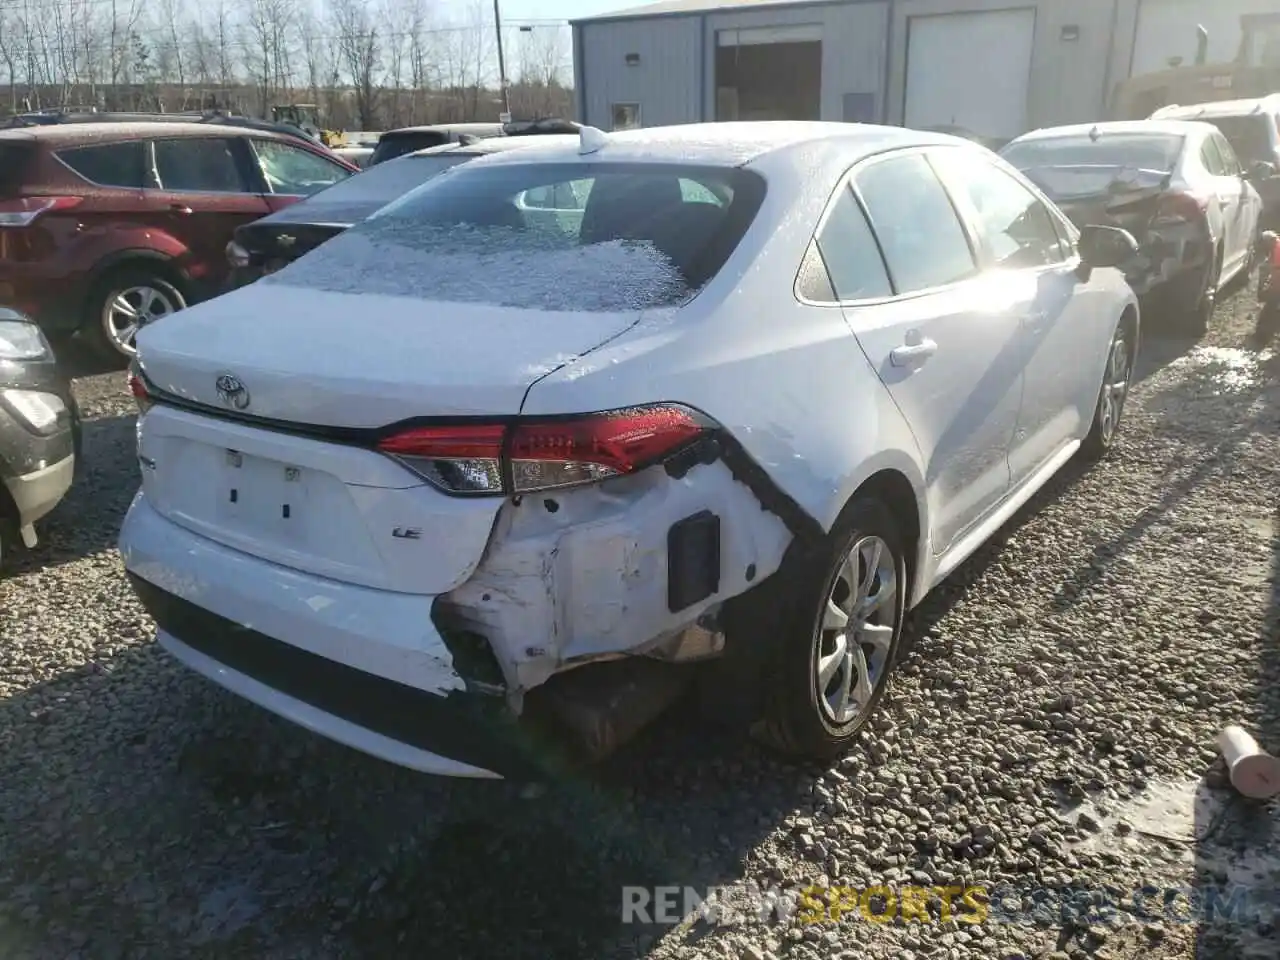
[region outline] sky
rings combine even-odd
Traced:
[[[558,19],[566,21],[642,5],[646,0],[499,0],[502,18],[515,21],[523,19],[540,20]],[[466,5],[458,0],[446,0],[444,5],[452,9],[464,9]],[[487,0],[489,6],[492,0]]]

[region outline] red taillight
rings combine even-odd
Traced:
[[[1176,220],[1193,222],[1203,219],[1206,213],[1208,205],[1208,200],[1193,194],[1177,192],[1164,195],[1160,201],[1157,214],[1157,219],[1164,220]]]
[[[379,449],[399,459],[433,483],[450,492],[479,494],[524,493],[594,482],[632,473],[662,460],[707,432],[713,426],[698,413],[678,405],[662,404],[554,420],[417,427],[392,435],[379,443]]]
[[[47,197],[29,197],[0,201],[0,227],[27,227],[41,216],[47,213],[70,209],[79,205],[84,198],[71,196],[51,196]]]

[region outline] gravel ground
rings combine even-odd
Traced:
[[[1280,850],[1280,812],[1231,803],[1215,778],[1213,736],[1223,723],[1242,719],[1280,749],[1280,650],[1275,636],[1280,533],[1275,494],[1280,460],[1280,363],[1243,349],[1253,307],[1244,294],[1224,303],[1203,345],[1151,340],[1119,450],[1093,473],[1067,472],[914,615],[914,644],[887,706],[856,752],[829,771],[781,766],[749,746],[687,735],[695,719],[678,712],[589,779],[543,790],[426,779],[333,746],[241,702],[173,664],[151,644],[152,627],[125,585],[113,538],[136,483],[130,405],[119,373],[80,378],[77,389],[87,417],[84,476],[44,529],[44,543],[0,588],[0,957],[364,957],[518,958],[697,957],[795,958],[1238,957],[1280,933],[1257,925],[1111,924],[1045,914],[1038,924],[874,923],[860,917],[818,925],[784,920],[640,925],[621,923],[622,886],[753,884],[793,892],[807,884],[1037,885],[1130,891],[1146,883],[1197,888],[1229,876],[1221,850]],[[1221,810],[1216,839],[1152,836],[1116,820],[1153,785],[1194,783],[1205,775]]]

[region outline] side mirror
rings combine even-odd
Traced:
[[[1265,161],[1256,161],[1251,163],[1245,174],[1245,179],[1252,181],[1265,181],[1277,175],[1277,166],[1271,162]]]
[[[1087,225],[1081,231],[1078,247],[1083,265],[1090,269],[1097,268],[1120,267],[1138,253],[1139,246],[1133,235],[1124,229],[1098,225]]]

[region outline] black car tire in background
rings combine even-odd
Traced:
[[[1219,245],[1203,269],[1174,281],[1170,286],[1167,302],[1178,333],[1199,338],[1207,332],[1216,304],[1221,279],[1223,252]]]
[[[79,332],[89,347],[103,360],[117,363],[129,359],[133,353],[131,339],[127,350],[110,331],[113,324],[110,314],[114,303],[122,297],[126,303],[148,305],[153,309],[144,309],[145,317],[139,318],[145,323],[184,309],[188,302],[182,291],[158,267],[136,263],[123,265],[110,271],[94,284],[86,301]]]
[[[8,557],[12,549],[11,545],[17,542],[17,531],[16,524],[13,519],[5,514],[11,509],[9,504],[0,502],[0,578],[4,577]]]

